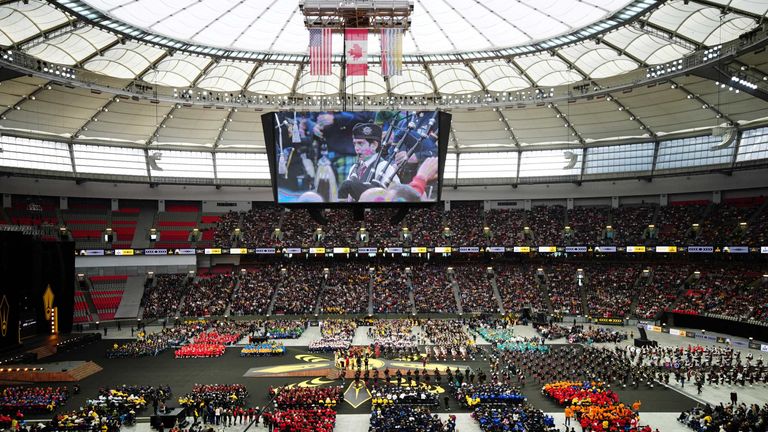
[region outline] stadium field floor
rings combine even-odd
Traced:
[[[155,357],[146,357],[135,359],[107,359],[104,351],[117,340],[103,340],[72,351],[59,354],[46,358],[45,362],[81,360],[91,360],[102,366],[103,370],[79,382],[81,389],[80,395],[73,395],[61,410],[70,410],[84,405],[85,401],[98,396],[98,389],[123,385],[169,385],[174,393],[168,406],[178,406],[177,398],[192,390],[194,384],[245,384],[249,393],[248,406],[263,406],[268,403],[268,387],[289,384],[307,383],[320,376],[286,377],[244,377],[251,368],[297,365],[307,365],[307,347],[289,347],[285,355],[278,357],[240,357],[240,347],[228,348],[223,356],[216,358],[192,359],[175,359],[171,349]],[[658,385],[651,389],[643,384],[638,390],[614,388],[623,403],[631,403],[637,400],[642,401],[642,412],[677,413],[696,405],[696,401],[672,389]],[[531,404],[547,412],[555,412],[563,410],[553,402],[542,395],[540,390],[543,383],[536,383],[528,376],[526,387],[522,389]],[[338,410],[340,414],[369,414],[371,407],[370,400],[355,407],[344,400]],[[487,374],[490,365],[483,359],[468,362],[452,361],[446,363],[482,368]],[[338,384],[341,380],[317,379],[314,384],[327,385]],[[321,357],[333,359],[331,354],[311,354],[313,358]],[[457,403],[451,399],[451,412],[457,412]],[[439,413],[445,412],[440,395],[441,406],[432,411]],[[345,383],[345,390],[353,383],[348,379]],[[150,415],[148,410],[138,416]]]

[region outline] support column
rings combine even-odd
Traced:
[[[666,194],[661,194],[659,197],[659,203],[661,207],[665,207],[668,206],[668,195]]]
[[[619,207],[619,197],[617,196],[612,196],[611,199],[611,207],[615,209]]]
[[[67,210],[68,208],[68,197],[60,197],[59,200],[59,206],[60,210]]]
[[[8,208],[12,207],[12,198],[11,194],[3,194],[2,199],[3,197],[3,206],[4,208]]]
[[[722,195],[721,191],[713,191],[712,194],[712,202],[715,204],[720,204],[722,201]]]
[[[165,200],[158,200],[158,212],[165,212]]]
[[[567,210],[572,210],[574,207],[574,199],[572,198],[567,198],[566,201],[566,206]]]
[[[111,199],[111,210],[114,211],[118,211],[119,209],[119,200],[117,199]]]

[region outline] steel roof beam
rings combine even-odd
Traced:
[[[726,121],[729,125],[734,127],[739,128],[739,124],[731,118],[723,113],[718,109],[707,102],[698,95],[692,92],[686,88],[682,85],[670,79],[670,81],[673,87],[678,89],[682,92],[686,94],[686,98],[694,100],[702,104],[702,109],[708,109],[716,114],[716,118],[721,118]]]
[[[220,128],[217,136],[214,142],[213,149],[218,148],[225,132],[227,132],[229,123],[233,121],[232,118],[235,111],[234,107],[230,109],[228,113],[224,120],[223,124]]]
[[[98,117],[101,112],[107,112],[109,108],[113,103],[117,103],[115,97],[111,97],[113,98],[108,99],[106,103],[101,106],[94,114],[90,116],[88,120],[81,125],[72,135],[71,133],[71,139],[75,139],[79,137],[84,131],[87,131],[88,127],[92,122],[98,122]]]
[[[103,55],[107,51],[111,49],[121,43],[121,40],[118,38],[105,46],[99,49],[94,50],[93,52],[79,61],[75,66],[82,69],[86,63],[95,58]]]
[[[722,13],[728,13],[730,12],[741,15],[751,18],[760,23],[764,20],[764,16],[755,13],[744,9],[734,7],[731,5],[718,4],[709,0],[693,0],[694,3],[697,3],[708,7],[720,9]]]
[[[165,128],[168,121],[173,118],[173,114],[179,109],[180,105],[176,104],[177,105],[172,105],[168,112],[164,116],[153,132],[147,140],[145,145],[148,147],[155,141],[156,141],[159,136],[160,130],[163,128]]]
[[[23,96],[21,99],[14,104],[10,106],[0,113],[0,119],[5,120],[7,115],[14,110],[20,110],[22,105],[26,102],[32,100],[36,100],[37,96],[44,91],[50,89],[50,87],[55,81],[49,81],[28,94]]]

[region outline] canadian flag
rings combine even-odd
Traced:
[[[367,49],[368,29],[346,29],[345,36],[346,75],[367,75],[368,68],[367,55]]]

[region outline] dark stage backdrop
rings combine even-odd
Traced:
[[[0,322],[0,348],[18,345],[22,337],[38,334],[50,334],[51,328],[49,318],[46,314],[46,307],[58,307],[58,328],[60,333],[71,333],[72,325],[74,294],[74,242],[45,242],[14,232],[0,232]]]

